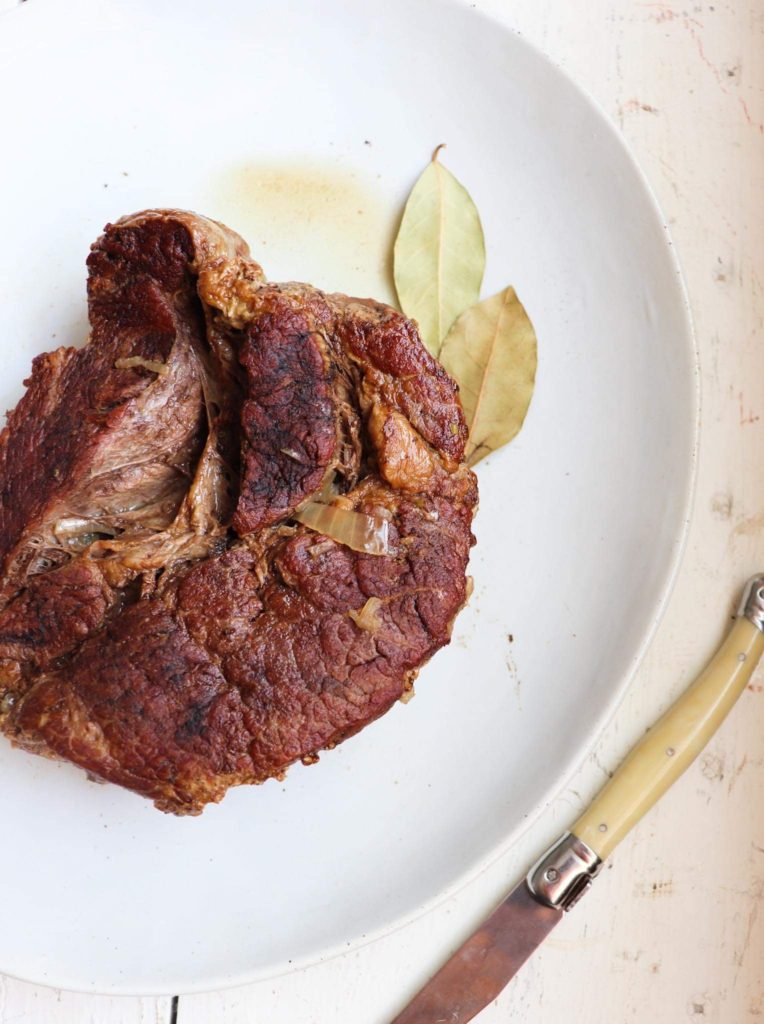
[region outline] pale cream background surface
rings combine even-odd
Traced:
[[[178,1024],[383,1024],[503,894],[537,852],[577,815],[617,760],[699,669],[725,630],[736,590],[752,571],[764,568],[764,52],[763,0],[718,0],[714,3],[643,3],[631,0],[481,0],[477,5],[528,36],[586,87],[621,128],[653,184],[668,219],[687,278],[701,358],[703,396],[701,454],[696,506],[685,560],[670,607],[648,656],[618,713],[580,771],[519,844],[460,894],[403,930],[356,952],[297,974],[240,989],[179,999]],[[479,1017],[480,1024],[615,1024],[638,1019],[660,1024],[754,1024],[764,1016],[764,674],[760,670],[731,717],[698,762],[619,849],[595,888],[503,995]],[[78,996],[0,978],[0,1024],[169,1024],[172,1000]]]

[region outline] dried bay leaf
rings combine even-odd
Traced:
[[[409,195],[395,244],[393,258],[395,285],[404,314],[416,320],[425,345],[459,383],[470,435],[465,456],[471,466],[518,434],[526,415],[534,388],[537,359],[535,332],[525,311],[511,287],[479,303],[479,296],[485,264],[485,245],[478,211],[467,191],[438,160],[440,145]]]
[[[432,354],[437,357],[449,329],[460,314],[478,301],[485,264],[485,245],[479,214],[468,192],[438,160],[439,145],[431,161],[414,186],[409,196],[395,243],[393,263],[395,285],[402,311],[417,321],[423,341]]]
[[[467,310],[458,319],[447,336],[440,353],[440,361],[460,385],[461,397],[470,433],[466,453],[468,464],[473,465],[494,450],[509,442],[522,427],[533,393],[537,363],[537,345],[535,331],[512,286],[507,288]]]

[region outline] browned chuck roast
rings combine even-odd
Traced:
[[[467,432],[455,384],[423,347],[414,324],[384,304],[332,295],[303,284],[269,285],[240,237],[221,225],[185,211],[145,211],[108,226],[88,257],[91,337],[84,349],[63,348],[36,358],[25,392],[0,438],[0,724],[14,743],[47,756],[68,759],[96,776],[148,796],[165,812],[198,813],[233,785],[280,777],[296,758],[308,761],[382,714],[410,690],[417,671],[449,638],[454,617],[465,602],[467,564],[477,492],[475,478],[462,461]],[[340,533],[351,547],[298,522],[308,508],[327,513],[346,523],[373,525],[383,553]]]

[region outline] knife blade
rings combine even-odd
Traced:
[[[466,1024],[495,999],[560,920],[587,891],[613,849],[685,771],[711,739],[746,686],[764,650],[764,573],[748,580],[734,625],[706,668],[633,749],[572,828],[547,850],[513,891],[430,980],[390,1024]]]
[[[401,1014],[395,1018],[394,1024],[465,1024],[498,996],[508,982],[564,915],[561,909],[546,906],[535,900],[524,879],[433,977]]]

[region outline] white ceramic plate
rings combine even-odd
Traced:
[[[31,0],[0,15],[1,183],[0,304],[3,408],[14,405],[35,353],[85,338],[84,258],[106,220],[147,206],[187,206],[223,220],[244,234],[272,279],[305,279],[320,286],[390,299],[389,253],[400,204],[437,143],[447,142],[443,160],[469,188],[482,214],[489,248],[485,295],[513,282],[532,316],[541,342],[538,386],[526,425],[512,446],[481,465],[474,599],[458,621],[453,643],[421,673],[415,699],[285,782],[234,791],[198,819],[173,819],[117,787],[92,785],[79,771],[0,746],[0,971],[56,986],[119,992],[172,992],[214,988],[274,973],[347,947],[417,912],[486,862],[563,781],[616,703],[658,619],[678,558],[689,503],[695,420],[694,356],[682,285],[662,218],[640,173],[607,120],[563,75],[527,44],[457,0],[257,0],[213,4],[205,0]]]

